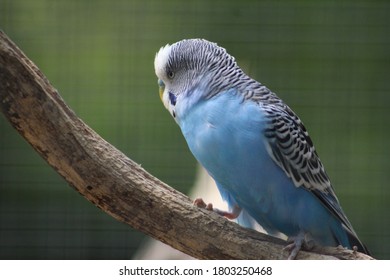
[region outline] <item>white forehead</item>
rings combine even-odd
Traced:
[[[154,62],[155,72],[157,76],[157,77],[162,78],[165,74],[165,70],[171,50],[171,47],[168,43],[166,46],[162,47],[156,55],[155,58]]]

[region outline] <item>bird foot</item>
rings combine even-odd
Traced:
[[[213,211],[213,207],[212,203],[210,203],[206,204],[203,200],[202,198],[198,198],[194,200],[193,204],[199,208],[205,209],[211,211]]]
[[[284,247],[283,250],[291,252],[288,258],[288,260],[295,260],[299,252],[302,248],[309,249],[313,249],[314,245],[313,239],[310,238],[308,234],[306,234],[302,232],[297,235],[297,236],[288,238],[288,242],[292,242],[292,243]]]
[[[216,208],[213,208],[213,205],[210,203],[206,204],[203,200],[202,198],[199,198],[195,199],[193,204],[198,207],[204,209],[215,212],[216,213],[220,215],[229,219],[236,219],[239,215],[241,212],[241,208],[237,205],[236,204],[233,208],[233,211],[231,212],[220,210]]]

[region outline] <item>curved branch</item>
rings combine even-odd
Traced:
[[[208,259],[286,259],[289,254],[281,249],[286,245],[284,241],[239,226],[217,215],[193,206],[191,199],[160,181],[103,139],[82,121],[75,114],[65,103],[56,90],[40,71],[4,33],[0,31],[0,109],[11,124],[48,163],[73,187],[88,200],[116,219],[161,241],[195,258]],[[297,258],[304,259],[365,259],[369,256],[339,248],[325,248],[322,254],[301,251]]]

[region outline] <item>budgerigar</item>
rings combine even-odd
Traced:
[[[229,204],[229,212],[216,209],[214,211],[231,219],[237,218],[238,222],[244,226],[253,226],[253,219],[270,234],[275,235],[282,233],[292,242],[288,247],[291,259],[295,258],[304,243],[308,243],[326,246],[356,247],[360,252],[369,253],[357,236],[340,205],[333,188],[304,125],[294,112],[274,93],[265,86],[248,76],[241,70],[232,56],[216,44],[203,39],[187,39],[161,48],[156,55],[154,63],[162,102],[180,127],[192,153],[214,179],[223,198]],[[202,205],[204,201],[198,200],[197,204]]]

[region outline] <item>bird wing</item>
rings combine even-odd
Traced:
[[[323,204],[326,208],[338,218],[353,235],[356,235],[351,225],[340,206],[328,176],[317,154],[314,146],[302,122],[290,108],[283,103],[278,103],[270,104],[260,103],[265,113],[267,121],[267,127],[264,132],[266,139],[266,146],[269,154],[279,167],[283,169],[287,176],[291,178],[296,187],[304,187],[313,193]]]

